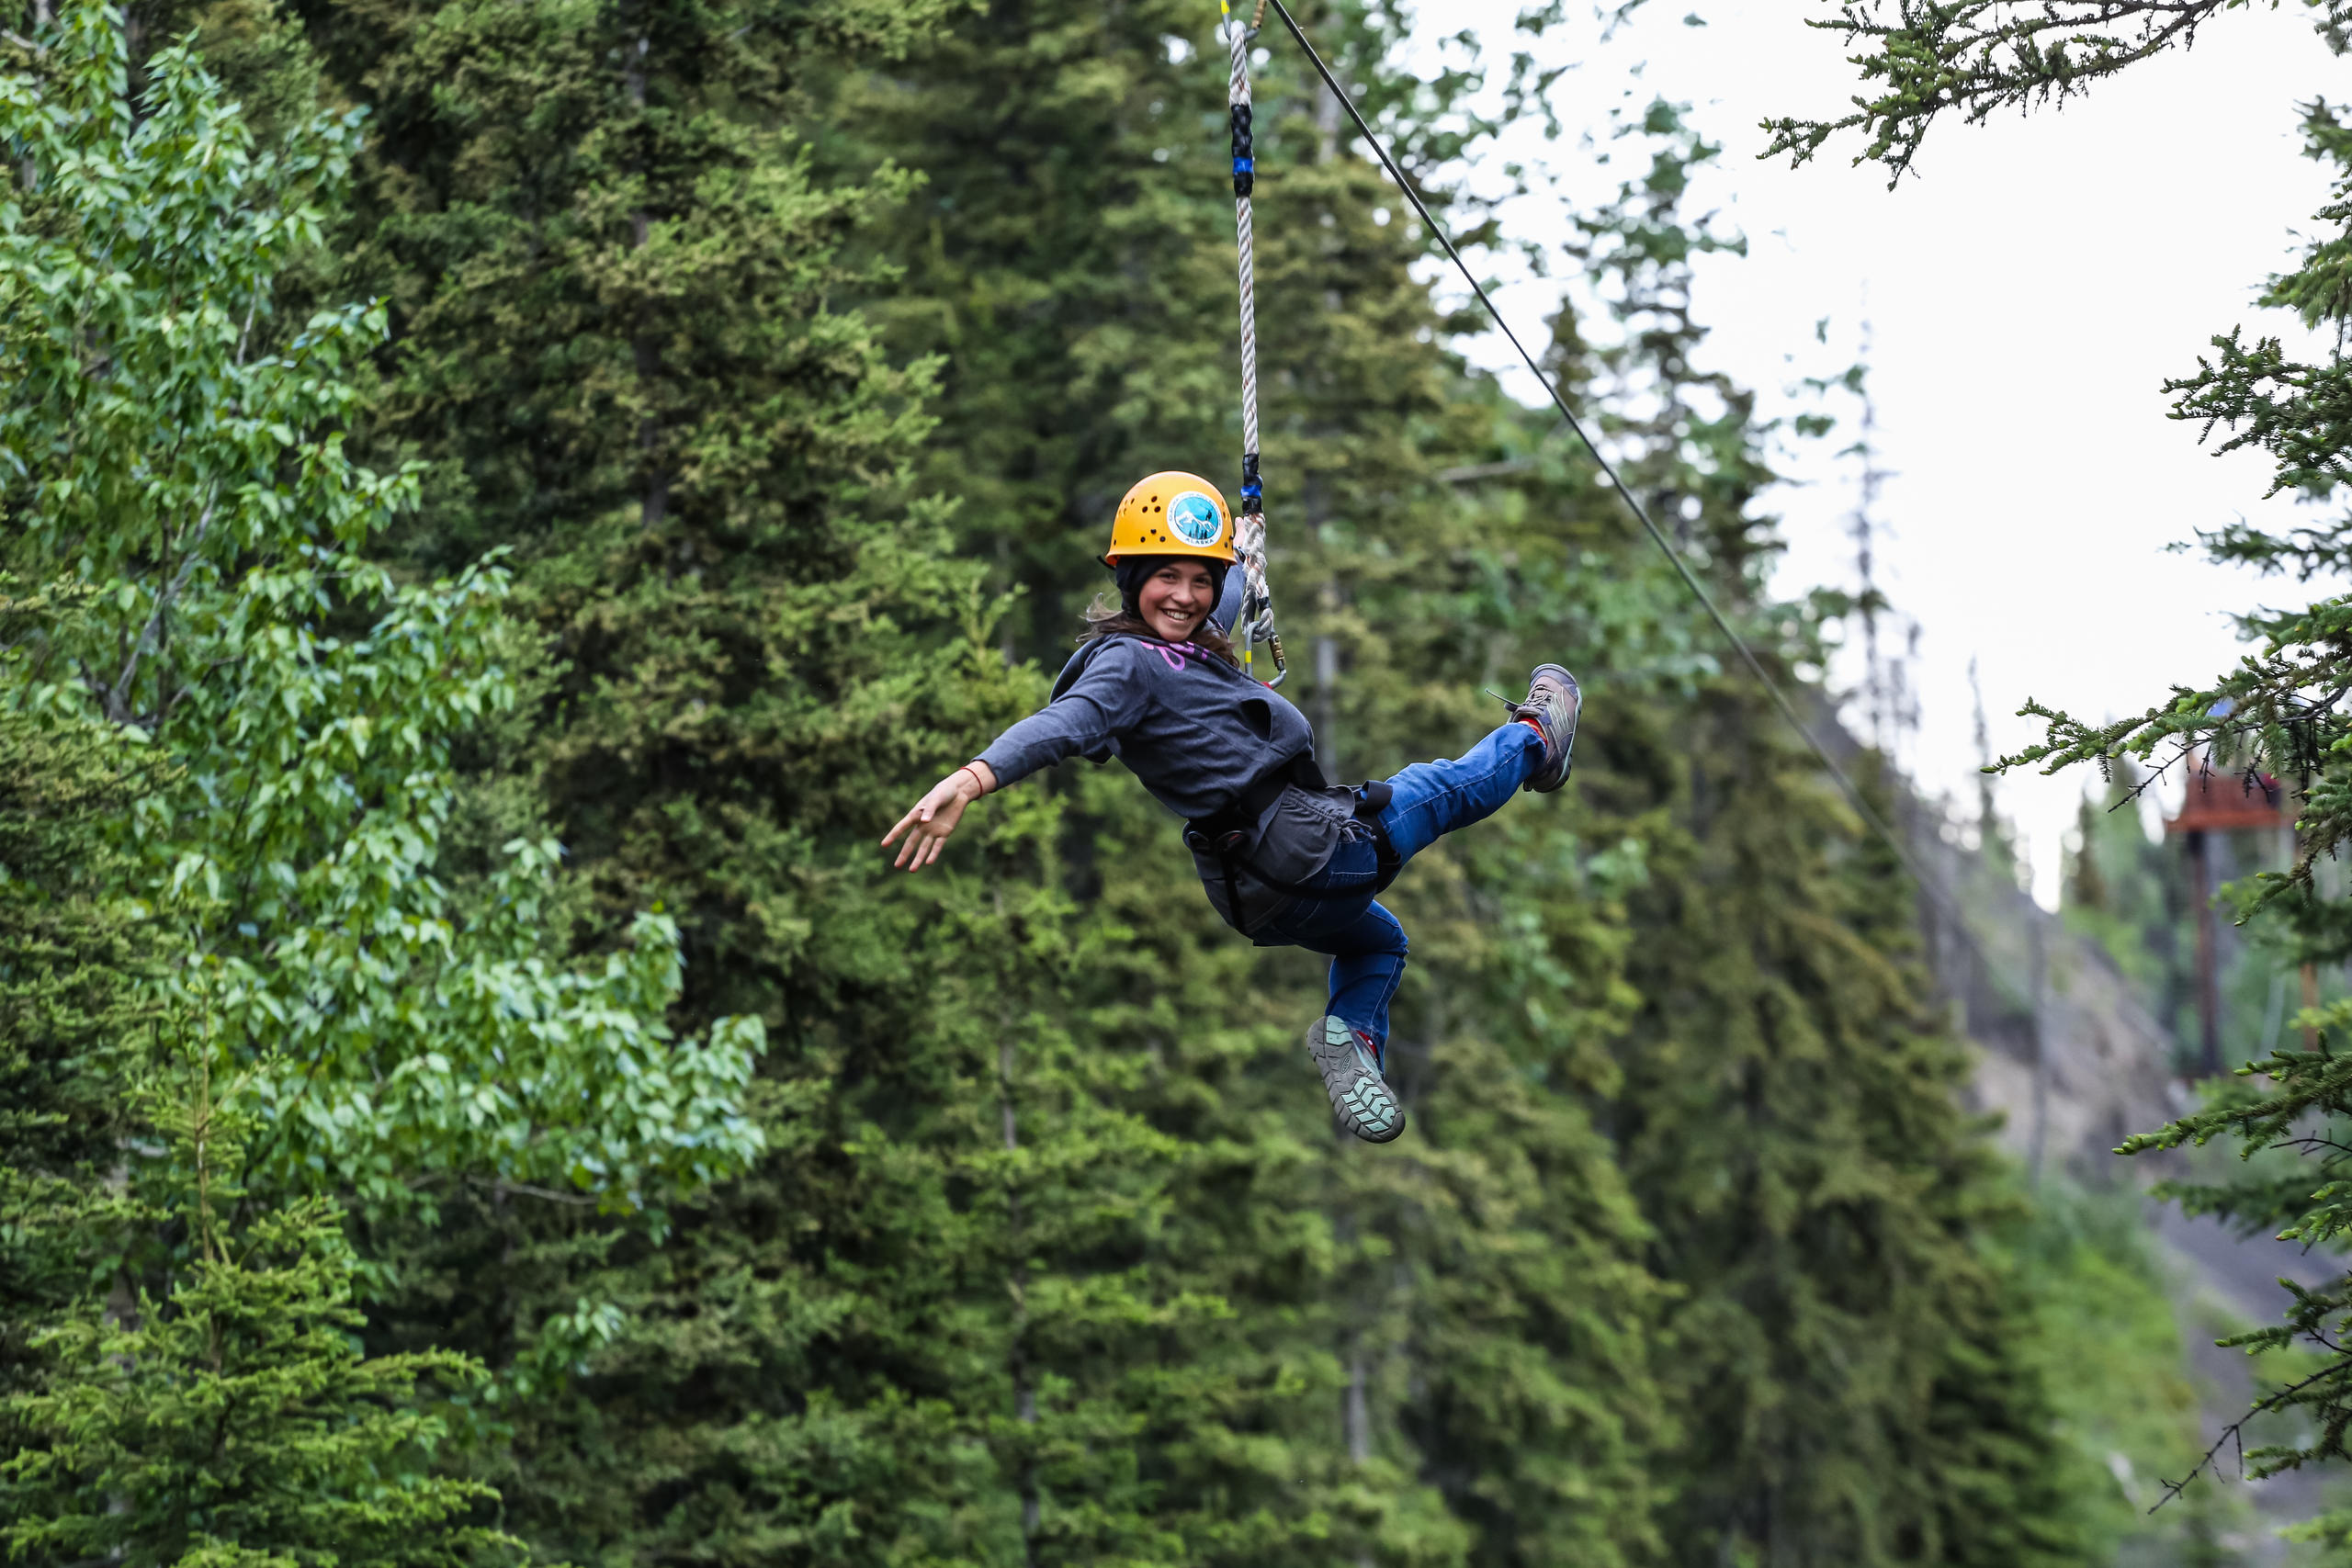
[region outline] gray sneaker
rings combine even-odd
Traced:
[[[1544,740],[1543,764],[1523,786],[1531,792],[1547,793],[1558,790],[1569,776],[1572,750],[1581,705],[1580,690],[1572,673],[1558,664],[1544,663],[1532,671],[1527,700],[1512,705],[1513,718],[1532,718]]]
[[[1306,1036],[1307,1048],[1322,1077],[1335,1113],[1357,1137],[1372,1143],[1385,1143],[1396,1138],[1404,1129],[1405,1115],[1394,1093],[1383,1077],[1379,1051],[1369,1039],[1336,1017],[1325,1016],[1311,1025]]]

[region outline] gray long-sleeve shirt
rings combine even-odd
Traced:
[[[1277,763],[1313,749],[1311,728],[1295,706],[1232,665],[1193,644],[1122,636],[1080,649],[1066,667],[1049,705],[1010,728],[980,755],[1002,785],[1074,755],[1098,761],[1119,756],[1155,798],[1187,820],[1206,817],[1227,802],[1238,789]]]
[[[1074,755],[1099,762],[1118,755],[1154,797],[1183,819],[1197,820],[1221,808],[1244,785],[1276,765],[1312,750],[1312,728],[1294,705],[1231,664],[1193,645],[1121,635],[1081,649],[1065,668],[1048,706],[1008,728],[980,756],[1002,786]],[[1319,870],[1335,849],[1353,809],[1351,791],[1310,793],[1293,789],[1267,811],[1249,852],[1271,875],[1292,882]],[[1250,930],[1287,901],[1245,876],[1242,889]],[[1196,856],[1213,901],[1228,919],[1220,870],[1214,860]],[[1280,822],[1280,842],[1268,841],[1267,823]]]

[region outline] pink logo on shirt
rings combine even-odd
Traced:
[[[1199,650],[1191,644],[1187,642],[1174,645],[1161,644],[1156,645],[1158,653],[1173,671],[1182,672],[1187,669],[1187,662],[1181,649],[1197,654]]]

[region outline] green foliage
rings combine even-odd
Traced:
[[[313,1198],[235,1224],[232,1178],[253,1130],[209,1103],[201,1056],[185,1077],[154,1046],[174,1018],[153,987],[161,932],[128,908],[133,863],[106,829],[153,779],[136,771],[142,750],[100,722],[62,725],[18,708],[0,708],[0,921],[9,969],[0,982],[0,1069],[6,1073],[8,1111],[0,1123],[0,1290],[5,1290],[6,1338],[0,1342],[0,1542],[11,1561],[210,1564],[449,1564],[512,1558],[511,1542],[469,1522],[483,1489],[430,1473],[448,1420],[415,1402],[421,1376],[459,1392],[481,1382],[481,1369],[449,1354],[364,1360],[352,1339],[356,1268],[332,1203]],[[33,597],[7,604],[14,625],[73,615],[75,605]]]
[[[279,1181],[320,1179],[376,1204],[409,1201],[417,1178],[470,1172],[561,1184],[634,1206],[662,1183],[706,1181],[739,1164],[758,1142],[729,1106],[762,1041],[756,1020],[719,1020],[707,1042],[672,1042],[660,1014],[679,990],[679,953],[668,921],[644,917],[625,950],[581,970],[548,964],[541,919],[556,846],[518,838],[478,892],[461,899],[436,874],[451,804],[450,738],[514,699],[503,572],[471,568],[453,581],[406,587],[357,553],[414,494],[413,474],[378,475],[349,461],[340,430],[356,398],[351,363],[381,335],[381,311],[356,306],[319,313],[292,332],[277,320],[274,279],[288,251],[317,239],[356,139],[356,114],[322,118],[263,152],[191,52],[175,47],[148,60],[142,113],[123,96],[128,46],[117,14],[86,2],[66,7],[35,68],[0,79],[0,134],[21,150],[23,191],[0,207],[0,447],[11,565],[28,581],[72,572],[90,592],[80,615],[45,622],[21,648],[14,703],[68,720],[86,713],[134,732],[164,765],[125,824],[143,900],[170,934],[176,1020],[223,1075],[222,1095],[248,1096],[277,1126],[262,1158]]]
[[[2320,1049],[2281,1048],[2239,1070],[2245,1082],[2217,1086],[2203,1109],[2154,1132],[2130,1137],[2120,1151],[2129,1154],[2200,1145],[2219,1137],[2237,1145],[2245,1160],[2238,1173],[2220,1179],[2168,1181],[2158,1189],[2190,1213],[2212,1214],[2246,1234],[2267,1233],[2340,1253],[2352,1235],[2352,1208],[2341,1173],[2347,1155],[2343,1134],[2352,1117],[2352,1076],[2333,1043],[2349,1021],[2345,1003],[2306,1011],[2322,1031]],[[2316,1363],[2261,1394],[2247,1417],[2278,1411],[2309,1418],[2289,1427],[2289,1439],[2245,1450],[2248,1473],[2266,1476],[2321,1460],[2346,1458],[2345,1431],[2352,1423],[2352,1359],[2341,1350],[2340,1325],[2352,1307],[2352,1285],[2341,1280],[2311,1289],[2281,1280],[2292,1299],[2280,1323],[2221,1340],[2256,1352],[2316,1349]],[[2301,1160],[2280,1158],[2274,1150],[2303,1156]]]
[[[87,1262],[74,1237],[87,1226],[104,1223],[117,1203],[99,1183],[130,1120],[121,1094],[157,1018],[154,1003],[137,987],[154,962],[148,942],[125,906],[126,861],[107,844],[105,823],[130,794],[124,747],[99,727],[61,730],[21,712],[0,708],[0,1395],[16,1389],[32,1375],[30,1338],[51,1308],[80,1289]],[[11,634],[20,615],[48,609],[37,598],[0,601]]]
[[[2088,91],[2093,85],[2173,48],[2188,49],[2202,26],[2226,12],[2249,8],[2250,0],[2065,0],[2023,8],[1994,0],[1895,0],[1896,20],[1885,20],[1886,0],[1845,0],[1836,19],[1807,21],[1865,51],[1850,58],[1866,82],[1880,84],[1871,96],[1855,97],[1856,112],[1829,122],[1784,118],[1763,122],[1772,140],[1764,156],[1785,152],[1801,164],[1840,131],[1858,130],[1871,139],[1854,162],[1883,162],[1893,183],[1908,171],[1937,117],[1953,112],[1973,126],[2002,108],[2026,110]],[[2352,13],[2340,0],[2301,0],[2324,39],[2340,51]]]
[[[279,279],[331,221],[357,117],[323,117],[260,152],[241,113],[184,44],[141,61],[135,102],[125,19],[101,4],[67,5],[0,73],[0,132],[12,151],[0,232],[0,500],[10,596],[0,607],[0,1004],[9,1110],[0,1127],[0,1245],[9,1310],[0,1353],[0,1536],[13,1560],[174,1564],[452,1564],[514,1561],[520,1544],[479,1521],[493,1492],[445,1472],[451,1440],[477,1431],[487,1371],[455,1350],[370,1357],[356,1342],[358,1289],[399,1268],[353,1252],[344,1224],[432,1212],[432,1185],[550,1189],[575,1203],[636,1211],[730,1173],[761,1146],[737,1105],[762,1037],[757,1020],[714,1021],[704,1042],[675,1042],[662,1017],[682,985],[675,927],[644,916],[627,948],[572,966],[548,939],[554,844],[519,835],[483,873],[445,865],[456,740],[513,704],[516,637],[495,568],[426,586],[402,582],[362,554],[414,493],[413,473],[372,474],[344,454],[361,358],[381,337],[381,311],[358,306],[280,321]]]
[[[2129,1187],[2093,1191],[2046,1179],[2031,1195],[2030,1211],[2000,1237],[2033,1319],[2025,1350],[2049,1389],[2068,1460],[2072,1507],[2083,1523],[2086,1562],[2197,1561],[2236,1502],[2216,1489],[2199,1488],[2156,1509],[2165,1478],[2186,1474],[2206,1449],[2199,1398],[2184,1367],[2182,1329],[2167,1291],[2164,1259],[2143,1218],[2143,1198]]]
[[[1694,1438],[1680,1457],[1682,1556],[1755,1551],[1759,1560],[2071,1562],[2064,1477],[2052,1466],[2045,1397],[2019,1350],[2030,1328],[1998,1269],[1979,1256],[1972,1240],[2005,1219],[1991,1158],[1951,1109],[1965,1060],[1923,1009],[1919,980],[1904,958],[1908,912],[1834,875],[1826,860],[1840,815],[1797,757],[1751,707],[1719,721],[1754,725],[1737,771],[1692,781],[1727,808],[1704,837],[1660,847],[1663,886],[1689,889],[1700,866],[1721,866],[1711,897],[1680,891],[1668,932],[1633,978],[1663,1003],[1644,1022],[1622,1104],[1629,1171],[1691,1288],[1676,1338]]]
[[[363,1319],[351,1302],[354,1269],[334,1204],[309,1199],[266,1215],[185,1266],[164,1300],[92,1303],[43,1336],[43,1389],[0,1399],[0,1421],[17,1438],[0,1470],[0,1542],[13,1561],[113,1561],[141,1568],[441,1568],[514,1561],[520,1543],[465,1518],[492,1494],[485,1486],[429,1473],[450,1421],[415,1403],[420,1379],[468,1393],[484,1381],[481,1369],[450,1353],[364,1359],[350,1337]]]

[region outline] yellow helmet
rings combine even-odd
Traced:
[[[1132,487],[1115,513],[1111,547],[1101,558],[1114,567],[1123,555],[1163,555],[1198,557],[1234,563],[1232,517],[1217,488],[1197,476],[1176,470],[1152,475]]]

